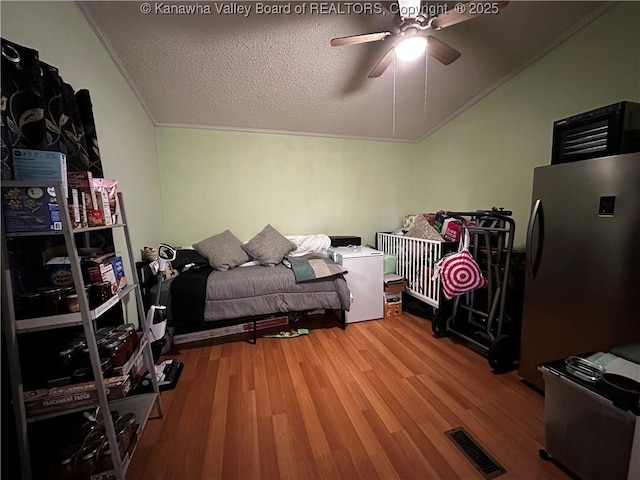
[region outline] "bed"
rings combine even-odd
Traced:
[[[279,316],[286,316],[289,320],[298,318],[309,312],[321,310],[335,311],[341,328],[346,329],[344,312],[350,309],[350,293],[341,267],[317,252],[305,252],[300,256],[284,257],[281,262],[271,266],[262,265],[252,257],[253,261],[245,262],[238,266],[224,270],[215,269],[202,256],[195,268],[185,269],[175,277],[165,281],[162,286],[160,303],[167,306],[168,324],[176,344],[207,338],[207,330],[250,324],[255,342],[258,323]],[[149,286],[147,298],[154,298],[154,287]],[[187,250],[192,257],[198,254],[192,250]],[[145,276],[140,267],[137,271]],[[177,268],[183,267],[182,260]]]

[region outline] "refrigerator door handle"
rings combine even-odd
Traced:
[[[541,199],[537,199],[535,203],[528,223],[526,243],[527,267],[527,273],[530,279],[534,279],[538,271],[542,254],[544,235],[544,217]],[[533,242],[533,234],[536,221],[538,219],[538,239],[536,251],[534,257],[532,252]]]

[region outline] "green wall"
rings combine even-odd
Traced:
[[[422,142],[417,148],[415,177],[421,179],[414,186],[412,207],[417,211],[486,209],[496,205],[513,209],[516,222],[516,246],[523,246],[531,199],[533,167],[550,164],[552,124],[556,120],[622,100],[640,101],[640,2],[621,2],[573,36]]]
[[[232,132],[181,128],[157,128],[157,135],[168,242],[185,247],[228,228],[242,240],[248,240],[269,223],[284,234],[310,234],[360,235],[365,243],[373,243],[375,231],[397,229],[410,204],[411,176],[414,169],[411,150],[415,145],[302,136]]]

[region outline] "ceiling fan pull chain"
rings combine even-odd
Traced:
[[[429,54],[425,53],[425,67],[424,88],[424,115],[423,119],[426,123],[427,115],[427,93],[428,71],[428,55]]]
[[[392,134],[396,135],[395,134],[396,118],[396,57],[394,54],[393,59],[393,83],[392,116]]]

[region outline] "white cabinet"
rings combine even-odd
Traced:
[[[383,272],[383,252],[362,246],[355,247],[334,247],[329,249],[329,256],[337,263],[343,266],[347,271],[345,277],[352,296],[352,301],[350,309],[346,314],[346,323],[350,323],[383,318],[384,297]]]
[[[100,320],[107,311],[125,299],[132,298],[136,301],[139,324],[142,328],[137,349],[129,355],[129,360],[122,366],[119,374],[134,383],[133,376],[140,369],[153,372],[154,364],[150,344],[145,334],[149,327],[145,325],[145,317],[126,220],[122,193],[118,195],[121,223],[105,227],[72,229],[69,210],[63,195],[62,186],[57,184],[55,198],[62,199],[59,207],[62,229],[55,231],[8,233],[2,224],[2,318],[7,350],[22,475],[23,480],[42,477],[43,463],[48,463],[52,459],[36,456],[31,447],[44,428],[35,427],[70,415],[74,415],[100,407],[99,421],[103,424],[110,453],[112,469],[106,478],[124,479],[127,468],[135,449],[135,443],[131,442],[131,448],[121,457],[119,453],[119,439],[111,412],[134,414],[138,427],[133,432],[139,436],[154,408],[158,415],[162,415],[158,385],[155,376],[152,376],[153,387],[150,392],[142,393],[134,392],[134,384],[131,389],[132,393],[115,401],[113,391],[105,387],[108,381],[103,378],[102,369],[104,364],[99,352],[96,335]],[[14,303],[14,289],[10,258],[7,246],[7,238],[19,237],[48,236],[62,235],[70,263],[75,290],[83,293],[78,295],[79,312],[17,319]],[[21,360],[27,356],[40,356],[44,353],[28,351],[22,336],[39,335],[44,331],[52,339],[70,329],[82,326],[91,369],[95,383],[92,394],[83,393],[81,398],[70,398],[83,402],[76,404],[65,404],[65,408],[35,414],[28,409]],[[87,295],[76,244],[76,236],[98,230],[123,228],[127,254],[123,256],[123,262],[129,262],[132,278],[128,279],[128,286],[103,303],[92,309]],[[2,181],[3,195],[7,188],[36,187],[47,187],[35,181],[24,182]],[[53,439],[48,439],[47,446],[52,450],[62,447]]]

